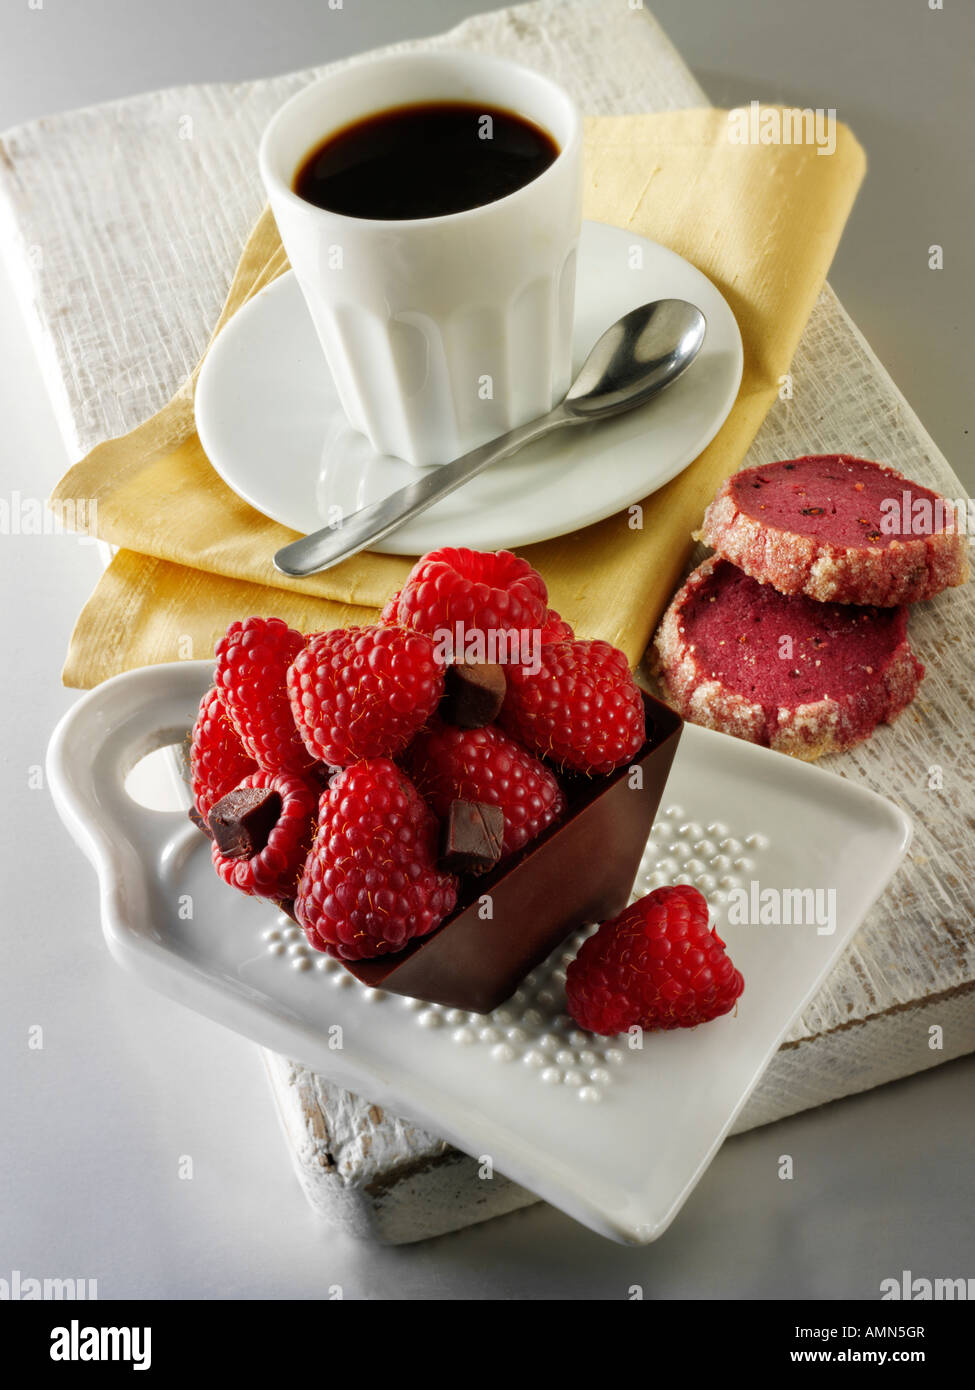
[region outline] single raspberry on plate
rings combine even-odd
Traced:
[[[708,926],[708,904],[699,891],[688,884],[657,889],[605,923],[585,941],[567,971],[566,990],[569,1013],[581,1027],[597,1034],[617,1035],[636,1025],[647,1031],[692,1027],[730,1012],[743,990],[744,980],[726,953],[724,942]]]
[[[340,629],[315,635],[296,656],[286,676],[293,719],[310,754],[328,763],[344,767],[358,759],[397,756],[435,711],[444,691],[444,669],[436,659],[433,641],[424,634],[395,627],[371,626]]]
[[[270,830],[266,843],[250,858],[229,858],[222,854],[215,842],[211,847],[212,863],[223,881],[249,895],[287,901],[293,898],[311,844],[319,794],[318,787],[301,775],[284,773],[274,774],[258,769],[239,783],[240,788],[266,788],[277,795],[280,805],[277,818]]]
[[[604,641],[571,640],[548,644],[541,649],[541,670],[534,672],[524,665],[507,667],[507,693],[500,723],[514,738],[561,767],[590,774],[606,774],[627,761],[640,749],[646,739],[643,701],[624,654]]]
[[[233,622],[216,646],[216,683],[224,706],[248,754],[266,771],[302,772],[312,761],[305,749],[293,719],[286,689],[286,670],[308,639],[276,618],[251,617],[242,622]]]
[[[448,633],[453,637],[460,623],[465,634],[482,633],[485,638],[503,631],[540,629],[545,625],[547,610],[547,589],[540,575],[526,561],[507,551],[484,552],[463,548],[441,548],[421,557],[407,578],[396,605],[396,622],[427,634]],[[480,659],[489,661],[497,658],[485,653]]]
[[[555,610],[549,609],[547,613],[545,622],[540,633],[540,644],[545,645],[560,641],[573,640],[575,636],[574,631],[570,624],[561,617]]]
[[[452,800],[460,800],[500,807],[504,815],[502,858],[520,849],[564,814],[565,797],[553,773],[529,753],[493,725],[464,730],[437,720],[419,734],[408,750],[404,761],[417,787],[439,816],[446,817]]]
[[[217,687],[212,687],[202,698],[191,735],[190,758],[191,787],[195,807],[201,817],[206,818],[212,805],[238,784],[243,778],[257,769],[257,764],[246,752],[237,733],[225,711]]]
[[[438,822],[403,771],[386,758],[359,761],[336,776],[320,802],[318,829],[301,878],[295,904],[295,915],[313,947],[336,957],[353,960],[397,952],[413,938],[428,935],[453,909],[456,902],[457,879],[436,869]]]

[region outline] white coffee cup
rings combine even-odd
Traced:
[[[581,215],[582,122],[575,105],[562,88],[541,74],[511,62],[470,53],[432,53],[395,56],[364,62],[310,84],[281,108],[266,129],[260,147],[260,170],[287,255],[300,285],[347,417],[380,453],[397,455],[417,465],[439,464],[549,410],[568,389],[577,249]],[[497,201],[445,216],[407,220],[372,220],[328,212],[300,198],[292,188],[299,165],[319,142],[363,116],[399,106],[438,100],[458,101],[511,110],[548,131],[560,154],[537,178]]]

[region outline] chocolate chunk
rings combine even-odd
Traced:
[[[493,722],[500,712],[506,693],[506,677],[502,666],[489,663],[465,663],[448,666],[445,676],[445,693],[440,706],[440,713],[447,722],[466,729],[478,728]]]
[[[188,812],[188,817],[194,825],[206,835],[208,839],[213,840],[213,835],[206,821],[200,814],[196,807],[192,806]]]
[[[211,808],[208,818],[214,841],[222,854],[228,859],[251,858],[267,845],[270,833],[280,816],[282,807],[280,793],[266,788],[234,788]]]
[[[501,808],[482,803],[453,800],[441,829],[441,854],[438,862],[441,869],[458,875],[485,873],[500,860],[504,827],[504,817]]]
[[[295,913],[295,899],[279,899],[276,904],[281,911],[297,924],[299,923]]]

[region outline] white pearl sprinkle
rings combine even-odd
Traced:
[[[449,1038],[460,1046],[483,1046],[493,1061],[504,1064],[522,1063],[547,1086],[566,1086],[587,1103],[599,1103],[627,1058],[626,1034],[610,1040],[592,1036],[567,1015],[564,988],[566,973],[582,945],[599,927],[594,923],[574,931],[548,961],[531,972],[502,1006],[487,1015],[397,995],[403,1007],[417,1014],[417,1022],[428,1031],[449,1026]],[[714,922],[726,915],[730,891],[739,887],[755,869],[754,856],[770,847],[768,837],[756,831],[737,839],[723,822],[699,823],[688,819],[681,806],[670,806],[653,827],[635,882],[631,902],[660,886],[675,882],[690,882],[707,894]],[[337,988],[358,990],[364,1000],[374,1003],[391,997],[387,991],[362,985],[332,956],[312,950],[302,930],[284,915],[279,922],[259,932],[269,954],[285,957],[296,973],[315,969],[331,977]]]

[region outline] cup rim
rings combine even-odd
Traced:
[[[518,62],[469,50],[453,50],[448,52],[426,51],[361,59],[337,73],[326,73],[303,87],[278,108],[265,127],[258,148],[259,169],[266,191],[309,214],[354,228],[407,230],[447,226],[490,214],[493,208],[507,207],[528,196],[561,172],[560,165],[577,153],[582,141],[582,115],[576,103],[563,86],[546,74]],[[304,101],[315,88],[327,86],[337,78],[355,70],[373,67],[408,67],[419,58],[446,67],[455,59],[492,69],[528,76],[532,81],[544,83],[565,105],[569,122],[569,134],[552,163],[527,183],[498,199],[459,211],[429,217],[390,219],[358,217],[321,208],[298,195],[290,184],[270,165],[269,148],[280,124],[298,103]],[[553,140],[557,139],[554,132],[542,125]],[[523,115],[513,103],[511,109]],[[525,117],[540,125],[534,117]],[[375,110],[386,109],[380,105]]]

